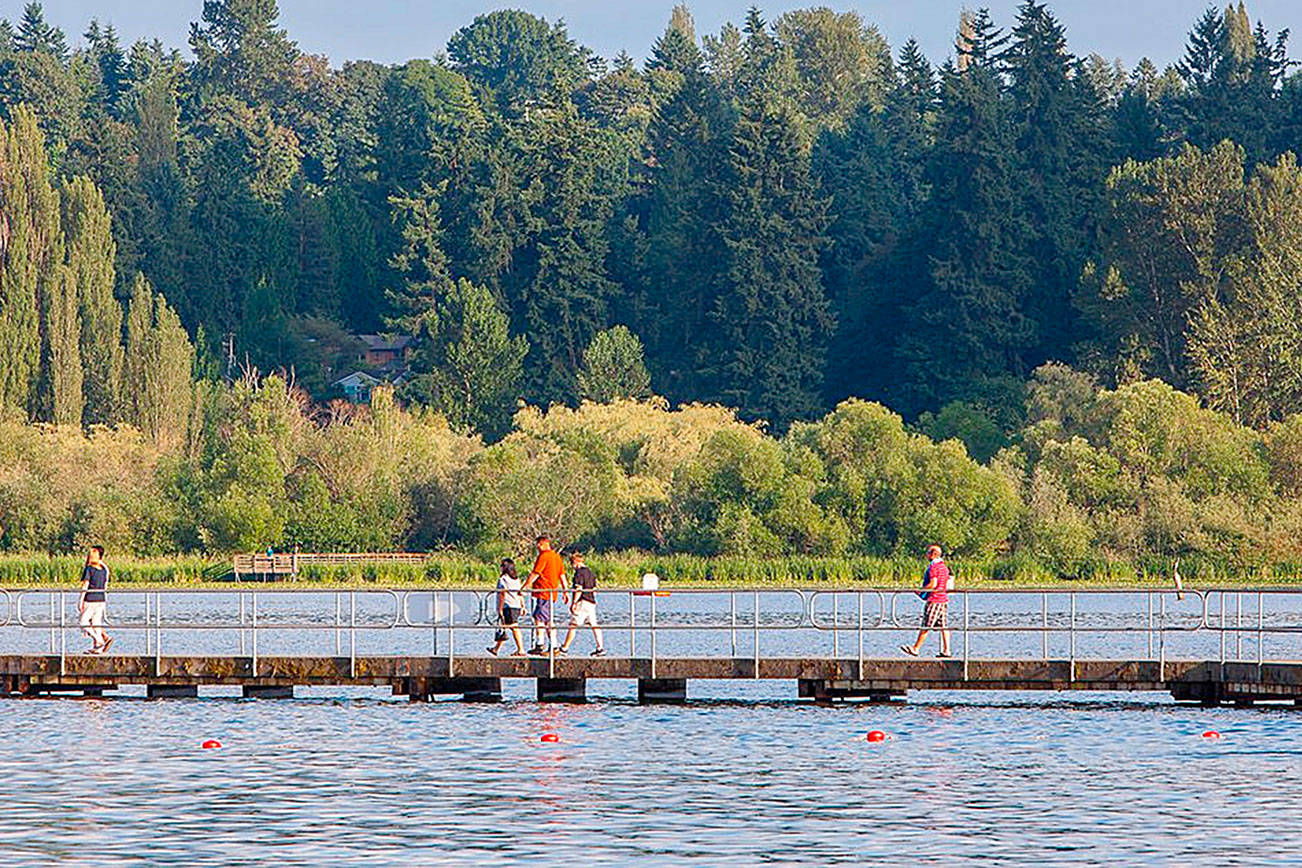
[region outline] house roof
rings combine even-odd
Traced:
[[[369,351],[401,351],[411,345],[413,338],[409,335],[400,335],[391,337],[375,334],[361,334],[357,337]]]
[[[363,371],[356,371],[334,382],[332,385],[344,388],[359,386],[373,386],[378,385],[381,381],[377,378]]]

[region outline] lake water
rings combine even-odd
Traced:
[[[592,682],[587,705],[538,705],[528,681],[507,681],[502,704],[410,703],[375,690],[303,688],[295,700],[246,700],[215,694],[196,700],[36,699],[0,701],[0,848],[5,864],[238,864],[323,865],[574,864],[940,863],[1301,864],[1302,710],[1279,706],[1206,710],[1179,706],[1160,695],[915,693],[905,704],[820,707],[794,700],[796,685],[784,682],[693,682],[686,707],[637,706],[632,682]],[[708,653],[725,639],[715,630],[661,635],[662,653]],[[1039,653],[1040,639],[994,633],[974,635],[975,653]],[[983,600],[985,618],[1017,623],[1040,615],[1037,599]],[[1135,599],[1083,603],[1077,616],[1100,626],[1129,621]],[[668,619],[717,623],[720,601],[690,604],[681,598],[660,603]],[[264,603],[288,621],[321,609],[322,600]],[[228,599],[165,613],[166,617],[225,617]],[[823,646],[830,635],[765,634],[763,644]],[[1296,621],[1302,606],[1275,600],[1261,620]],[[12,629],[0,630],[0,653],[33,640]],[[870,651],[883,653],[905,636],[873,633]],[[1147,643],[1147,638],[1102,633],[1094,642]],[[1219,647],[1200,632],[1168,639]],[[761,624],[781,622],[776,602],[761,615]],[[890,734],[883,744],[863,740],[870,729]],[[214,630],[209,642],[230,646],[234,637]],[[144,637],[121,633],[128,652]],[[222,741],[221,750],[199,749],[208,737]],[[465,627],[465,651],[481,638]],[[132,604],[122,595],[122,620],[130,620]],[[431,641],[414,627],[409,643]],[[559,743],[540,743],[542,733],[556,733]],[[308,642],[333,643],[331,631]]]

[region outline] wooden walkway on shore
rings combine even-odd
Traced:
[[[689,681],[701,679],[770,680],[795,681],[798,696],[824,702],[855,698],[886,700],[902,697],[913,691],[1168,691],[1176,700],[1209,704],[1287,701],[1302,705],[1302,662],[1231,662],[1188,660],[970,660],[749,657],[521,658],[422,656],[264,656],[52,655],[0,655],[0,694],[11,696],[71,694],[100,695],[124,685],[145,685],[149,697],[195,697],[202,686],[239,686],[247,697],[289,697],[296,686],[344,686],[387,687],[416,701],[449,694],[477,700],[500,699],[502,679],[536,679],[538,701],[583,701],[588,679],[624,679],[637,681],[639,702],[684,702]]]

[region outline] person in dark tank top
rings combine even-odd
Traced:
[[[83,569],[79,605],[79,619],[82,630],[92,641],[92,647],[86,652],[92,654],[102,654],[108,650],[113,641],[102,628],[106,607],[106,591],[110,575],[109,569],[103,560],[104,550],[101,545],[94,545],[88,550],[86,562]]]

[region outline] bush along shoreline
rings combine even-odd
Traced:
[[[796,556],[770,559],[725,556],[655,555],[631,550],[593,555],[587,560],[607,588],[636,588],[645,573],[655,573],[665,587],[692,588],[854,588],[911,589],[917,585],[923,564],[921,559],[900,558]],[[427,563],[303,567],[296,580],[281,576],[272,581],[246,577],[236,586],[229,558],[189,556],[150,558],[109,558],[116,588],[257,588],[267,586],[302,588],[430,587],[492,588],[498,573],[496,558],[446,552],[431,555]],[[951,562],[961,588],[984,590],[1137,588],[1142,589],[1172,589],[1174,563],[1123,564],[1110,562],[1088,577],[1064,578],[1022,558],[956,559]],[[0,555],[0,588],[73,587],[79,581],[82,559],[76,555]],[[1250,573],[1227,571],[1205,562],[1180,562],[1179,571],[1186,588],[1241,587],[1302,587],[1302,565],[1285,565]]]

